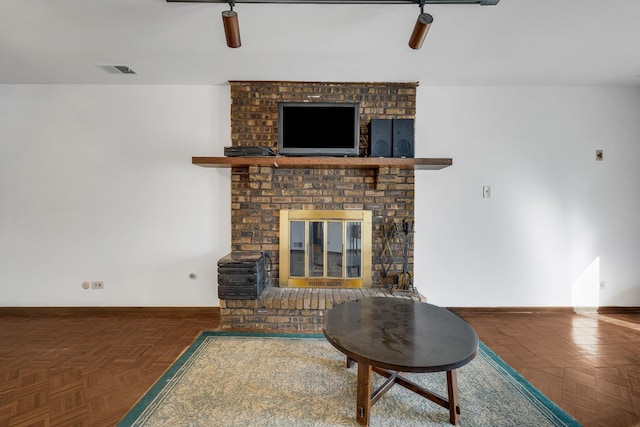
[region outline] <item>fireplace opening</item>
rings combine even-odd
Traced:
[[[363,210],[280,210],[280,264],[279,283],[280,287],[310,288],[358,288],[371,286],[371,252],[372,218],[371,211]]]

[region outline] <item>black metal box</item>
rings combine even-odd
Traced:
[[[257,299],[260,294],[264,289],[265,283],[265,255],[261,252],[233,252],[218,260],[218,295],[219,299]]]

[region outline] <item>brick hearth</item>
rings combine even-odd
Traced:
[[[257,300],[220,300],[221,318],[221,327],[225,329],[315,332],[322,330],[322,319],[325,312],[337,304],[368,297],[391,297],[427,301],[421,294],[404,294],[394,293],[382,288],[336,289],[286,288],[270,287],[265,289]]]

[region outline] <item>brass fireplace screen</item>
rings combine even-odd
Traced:
[[[355,288],[371,286],[371,248],[372,220],[371,211],[359,210],[280,210],[280,262],[279,287],[314,288]]]

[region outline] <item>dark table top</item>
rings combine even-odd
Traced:
[[[435,372],[452,370],[464,365],[475,357],[478,347],[478,337],[474,329],[465,321],[448,310],[426,303],[404,299],[371,297],[336,305],[324,315],[324,333],[328,341],[335,347],[349,357],[386,369],[407,372]]]

